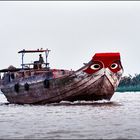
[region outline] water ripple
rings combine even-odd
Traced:
[[[110,101],[91,101],[93,102],[81,101],[70,102],[62,101],[61,103],[57,103],[42,105],[21,105],[9,104],[0,93],[0,138],[3,139],[139,139],[140,137],[140,111],[139,113],[140,107],[140,93],[116,93]]]

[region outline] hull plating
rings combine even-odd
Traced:
[[[87,101],[96,100],[101,100],[103,99],[110,100],[115,90],[118,85],[120,78],[120,76],[111,74],[109,70],[107,70],[103,69],[96,73],[91,75],[89,75],[83,72],[83,68],[71,75],[60,78],[54,79],[50,79],[49,82],[49,86],[45,87],[44,83],[45,77],[41,76],[34,78],[36,79],[30,78],[19,82],[19,90],[20,91],[16,92],[14,87],[16,83],[14,82],[2,88],[2,91],[10,103],[29,104],[42,104],[55,102],[59,102],[63,100],[69,101],[84,100],[89,100]],[[29,83],[29,89],[25,91],[25,83]]]

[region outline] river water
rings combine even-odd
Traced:
[[[135,92],[120,93],[116,92],[110,101],[83,102],[85,101],[71,103],[69,102],[64,102],[57,104],[39,105],[33,106],[35,105],[20,105],[8,104],[3,94],[0,94],[0,139],[139,139],[140,137],[140,92],[133,93]]]

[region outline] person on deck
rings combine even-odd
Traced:
[[[41,68],[43,63],[44,63],[44,60],[41,54],[39,54],[39,68]]]

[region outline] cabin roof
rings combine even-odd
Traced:
[[[37,52],[41,53],[39,52],[44,52],[51,51],[47,49],[45,50],[41,49],[33,50],[26,50],[24,49],[18,52],[19,53],[39,53]]]

